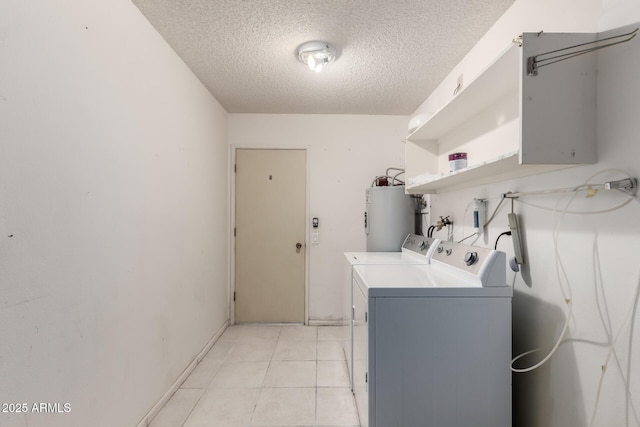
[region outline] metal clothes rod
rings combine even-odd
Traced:
[[[566,193],[582,191],[607,190],[619,190],[627,192],[631,194],[637,187],[638,183],[636,178],[626,178],[621,180],[606,182],[602,184],[593,184],[567,188],[546,190],[527,192],[508,192],[502,194],[502,198],[515,199],[524,196],[544,195],[562,193]]]
[[[569,59],[574,57],[592,52],[612,46],[628,42],[634,38],[639,30],[637,27],[636,29],[628,33],[610,37],[603,39],[579,44],[556,50],[547,52],[533,56],[527,58],[527,74],[530,75],[537,76],[539,68]],[[546,58],[540,58],[543,56],[557,53],[611,40],[617,40],[604,45],[591,47],[577,51],[564,53]],[[621,41],[617,39],[627,37]]]

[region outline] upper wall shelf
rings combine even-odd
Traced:
[[[471,183],[474,185],[483,185],[552,171],[567,167],[564,165],[523,165],[519,163],[519,152],[511,152],[504,155],[486,161],[482,163],[473,165],[467,168],[436,177],[426,178],[421,182],[415,183],[407,190],[411,194],[425,194],[450,191],[466,188]]]
[[[420,127],[408,136],[405,148],[407,192],[414,194],[433,193],[539,173],[579,164],[596,163],[596,55],[582,55],[540,70],[538,75],[527,75],[527,58],[565,47],[595,41],[597,34],[523,33],[522,47],[512,44],[467,86],[436,112]],[[467,152],[469,167],[463,170],[449,173],[448,155],[455,152]]]
[[[518,90],[519,77],[518,70],[520,50],[518,46],[512,45],[474,80],[438,111],[425,123],[406,138],[413,141],[437,140],[454,129],[462,123],[466,122],[487,106],[493,104],[510,93]]]

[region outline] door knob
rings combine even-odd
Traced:
[[[296,242],[296,248],[298,252],[302,247],[302,244],[298,242],[297,244]]]

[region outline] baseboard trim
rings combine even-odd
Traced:
[[[309,326],[344,326],[344,322],[341,320],[309,320],[309,323],[308,321]]]
[[[169,389],[142,419],[137,425],[136,427],[147,427],[151,421],[160,411],[190,374],[191,374],[197,365],[206,355],[225,330],[229,325],[229,321],[227,320],[207,343],[203,348],[189,364],[182,373],[171,386]]]

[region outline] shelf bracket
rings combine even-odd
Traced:
[[[537,76],[539,68],[569,59],[577,56],[589,53],[612,46],[628,42],[636,36],[639,28],[627,33],[603,39],[579,44],[552,51],[543,53],[533,56],[527,57],[527,74],[531,76]],[[593,45],[606,41],[610,42],[603,45],[595,46]]]

